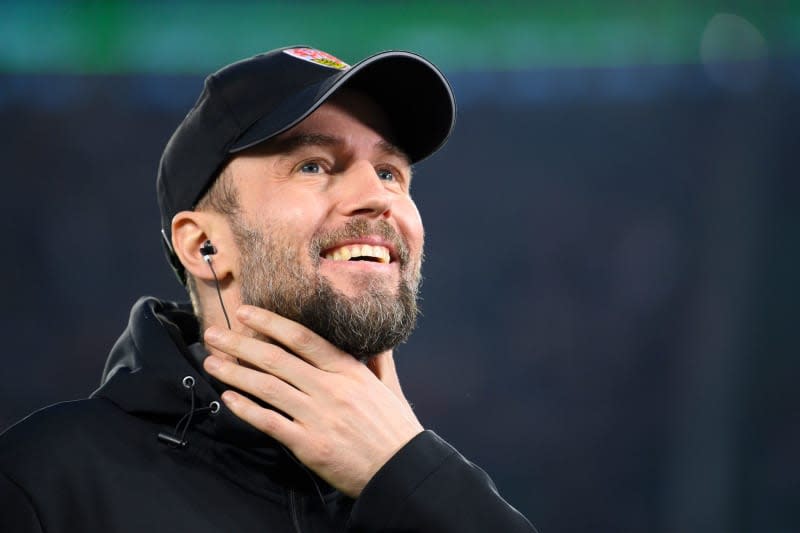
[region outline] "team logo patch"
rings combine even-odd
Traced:
[[[323,66],[340,70],[346,70],[351,66],[332,55],[322,51],[310,48],[290,48],[282,51],[285,53],[296,58]]]

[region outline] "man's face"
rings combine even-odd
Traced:
[[[238,279],[243,303],[264,307],[305,325],[360,359],[390,349],[405,340],[413,329],[417,313],[416,298],[419,285],[423,243],[423,229],[419,214],[409,194],[411,171],[405,156],[391,144],[381,111],[368,100],[349,92],[328,102],[295,127],[268,142],[233,159],[227,169],[237,190],[240,209],[230,222],[240,251]]]

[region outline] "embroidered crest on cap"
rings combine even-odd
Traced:
[[[322,51],[310,48],[292,48],[283,50],[284,53],[300,59],[327,67],[342,70],[350,68],[351,66],[330,54]]]

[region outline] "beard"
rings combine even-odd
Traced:
[[[421,278],[420,271],[422,257],[411,258],[408,248],[393,227],[384,221],[372,222],[364,218],[355,218],[339,230],[319,233],[312,239],[308,252],[313,270],[304,266],[289,238],[288,228],[271,227],[263,232],[249,226],[235,214],[232,218],[232,229],[240,251],[241,291],[242,303],[271,310],[312,330],[343,351],[363,361],[405,342],[415,327],[418,312],[417,297]],[[368,235],[379,235],[394,244],[400,267],[400,281],[394,291],[377,274],[359,273],[356,282],[359,293],[356,297],[349,297],[334,287],[328,279],[319,272],[322,251],[343,240],[362,237]]]

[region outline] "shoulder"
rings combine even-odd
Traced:
[[[96,495],[114,486],[114,482],[150,465],[157,445],[156,432],[152,423],[123,411],[110,401],[100,398],[93,398],[52,405],[34,413],[8,429],[0,438],[0,474],[37,502],[60,501],[61,493],[79,494],[89,492]]]
[[[121,419],[131,418],[109,401],[101,399],[86,399],[55,404],[37,411],[13,425],[0,435],[0,470],[9,473],[30,471],[47,467],[58,462],[68,462],[79,463],[82,457],[98,448],[102,441],[108,441],[119,429]]]
[[[17,446],[29,447],[39,444],[45,445],[49,440],[51,446],[53,437],[64,439],[82,435],[87,426],[92,427],[100,425],[106,420],[120,415],[119,411],[114,405],[107,401],[98,399],[86,399],[59,403],[38,410],[11,426],[0,435],[0,451],[4,451]]]

